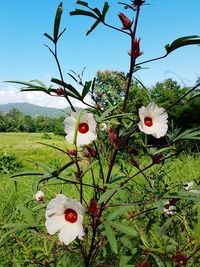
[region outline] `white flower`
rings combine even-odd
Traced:
[[[159,138],[164,136],[166,134],[168,127],[168,115],[165,109],[163,108],[159,108],[155,103],[151,103],[146,107],[142,106],[139,110],[139,113],[140,121],[138,125],[140,130],[145,133],[153,135],[155,138]]]
[[[49,234],[53,235],[54,234],[58,231],[60,231],[59,236],[59,240],[65,244],[67,245],[77,238],[82,239],[84,235],[83,224],[82,226],[83,220],[83,213],[84,211],[82,206],[81,203],[73,199],[68,198],[62,194],[58,194],[55,198],[50,201],[47,206],[45,215],[46,219],[45,225]]]
[[[192,180],[191,182],[187,182],[183,184],[183,189],[185,189],[187,191],[192,189],[194,185],[194,183]]]
[[[193,190],[194,184],[194,183],[192,180],[191,182],[187,182],[183,184],[183,189],[185,189],[187,191],[194,193],[200,194],[200,190],[194,189]]]
[[[97,125],[92,114],[84,112],[80,114],[80,119],[78,127],[77,134],[76,145],[78,146],[82,145],[86,145],[97,138],[96,129],[96,125]],[[78,117],[79,113],[77,112],[72,112],[70,117],[67,117],[64,121],[65,131],[67,134],[68,135],[64,138],[68,141],[68,143],[72,144],[74,141],[74,139],[76,124]]]
[[[37,202],[43,202],[44,200],[44,193],[42,191],[38,191],[35,195],[36,196],[34,196]]]
[[[169,215],[174,215],[176,212],[176,206],[171,203],[173,201],[168,200],[164,203],[163,212]]]

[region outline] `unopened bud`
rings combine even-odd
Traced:
[[[123,25],[123,29],[122,27],[123,30],[131,29],[132,25],[133,22],[122,13],[119,13],[118,15]]]
[[[63,88],[57,88],[55,91],[56,94],[59,95],[59,96],[64,94],[64,92]]]

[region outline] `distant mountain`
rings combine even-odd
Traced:
[[[71,111],[71,109],[69,108],[61,109],[53,108],[49,108],[42,106],[35,105],[27,103],[8,103],[10,104],[6,104],[0,105],[0,112],[8,112],[13,109],[16,109],[23,113],[25,115],[30,115],[31,117],[44,116],[52,117],[67,116]],[[79,109],[81,108],[76,108],[77,111],[81,110]]]

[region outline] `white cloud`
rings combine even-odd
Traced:
[[[56,96],[54,97],[49,95],[42,92],[20,92],[20,90],[16,87],[12,85],[8,85],[5,89],[5,83],[2,89],[0,85],[0,106],[1,104],[14,103],[19,103],[26,102],[37,105],[41,106],[57,108],[60,109],[68,107],[69,105],[66,99],[62,97],[58,97]],[[85,105],[80,102],[80,101],[72,99],[70,99],[74,106],[79,107],[85,107]],[[91,99],[88,97],[86,97],[86,101],[87,103],[91,103]]]

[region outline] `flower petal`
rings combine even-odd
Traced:
[[[54,234],[58,231],[63,228],[66,223],[65,218],[64,220],[64,215],[53,215],[52,217],[48,217],[46,220],[45,225],[49,234],[53,235]]]
[[[97,138],[97,136],[95,132],[90,131],[84,134],[78,133],[77,136],[77,144],[78,146],[82,145],[86,145],[89,144],[89,143]]]
[[[57,216],[64,214],[66,202],[67,201],[67,197],[61,194],[59,194],[55,197],[57,198],[52,199],[47,205],[46,212],[45,214],[46,218],[50,217],[54,215],[59,215]]]
[[[65,244],[67,245],[69,244],[78,237],[80,239],[82,239],[84,232],[82,224],[78,223],[79,222],[73,223],[71,223],[67,222],[61,230],[59,234],[59,240]]]
[[[66,135],[68,136],[65,136],[65,140],[70,144],[73,144],[74,140],[74,131],[70,132]]]
[[[65,117],[64,124],[64,129],[67,134],[69,134],[69,133],[74,131],[75,130],[76,120],[74,117],[70,116],[66,118]]]

